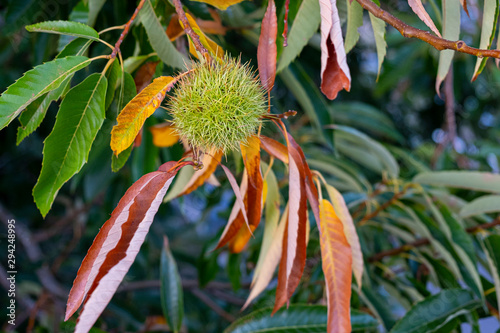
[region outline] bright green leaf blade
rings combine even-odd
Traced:
[[[443,0],[443,38],[450,40],[458,40],[460,32],[460,17],[461,7],[459,1],[453,0]],[[439,58],[438,70],[435,87],[436,91],[439,94],[440,87],[442,82],[448,73],[454,54],[454,50],[444,50],[440,51]]]
[[[318,29],[321,20],[319,2],[316,0],[304,0],[301,4],[292,26],[288,35],[288,46],[284,49],[279,61],[277,68],[278,73],[288,66],[300,53],[310,39]]]
[[[399,175],[399,166],[397,162],[390,152],[383,146],[378,142],[374,140],[365,134],[353,128],[345,126],[336,125],[332,127],[335,131],[335,137],[338,137],[344,139],[349,142],[352,142],[354,148],[356,145],[360,147],[358,148],[364,149],[376,156],[383,167],[391,176],[396,177]]]
[[[179,332],[182,325],[182,321],[184,313],[183,294],[182,286],[180,277],[175,260],[169,248],[167,238],[164,236],[164,246],[161,255],[160,275],[161,287],[161,302],[164,315],[170,327],[175,333]]]
[[[120,78],[122,74],[121,67],[119,62],[116,58],[115,60],[111,66],[106,73],[106,76],[108,84],[107,88],[105,106],[106,111],[110,106],[113,100],[117,83]]]
[[[18,146],[23,140],[37,129],[43,120],[51,103],[59,99],[66,90],[73,76],[71,74],[58,88],[44,95],[29,105],[21,114],[19,118],[21,125],[18,129],[16,143]]]
[[[7,126],[19,113],[31,103],[47,92],[57,88],[64,80],[67,76],[88,65],[92,60],[82,56],[74,56],[55,60],[42,64],[27,72],[4,92],[0,97],[0,130]]]
[[[347,10],[347,24],[345,42],[345,51],[347,55],[357,43],[360,35],[357,29],[363,25],[363,9],[359,3],[355,1],[346,0]]]
[[[486,172],[468,171],[439,171],[435,172],[420,173],[414,177],[413,181],[420,184],[467,189],[484,192],[500,193],[500,175]]]
[[[97,73],[88,77],[80,84],[70,90],[61,104],[53,130],[46,139],[44,144],[42,170],[37,183],[34,188],[33,193],[36,204],[43,216],[49,211],[56,196],[62,185],[81,169],[86,162],[93,142],[105,118],[104,106],[107,81],[105,77]]]
[[[370,13],[370,19],[374,33],[375,40],[378,60],[378,64],[377,81],[380,74],[382,65],[386,54],[387,44],[385,40],[386,24],[384,21],[376,17]]]
[[[460,289],[448,289],[429,297],[413,306],[411,310],[398,322],[390,332],[393,333],[422,333],[437,332],[440,328],[451,320],[458,316],[466,313],[476,308],[480,305],[479,301],[473,298],[473,296],[469,291]]]
[[[70,74],[58,88],[47,93],[33,102],[20,114],[19,119],[22,126],[18,127],[16,144],[19,145],[23,140],[37,129],[43,120],[52,101],[56,101],[63,96],[64,96],[69,89],[72,78],[74,74]],[[84,54],[92,42],[91,40],[87,40],[82,38],[78,38],[69,43],[56,57],[56,59],[63,58],[67,56],[81,55]]]
[[[479,48],[482,49],[489,49],[493,40],[495,30],[496,30],[498,15],[499,5],[498,0],[484,0],[483,20],[482,23],[481,34]],[[477,57],[476,63],[472,80],[473,81],[477,78],[484,68],[486,64],[488,58],[481,58]]]
[[[500,212],[500,195],[487,195],[480,197],[467,204],[461,209],[460,214],[461,217],[467,217],[476,215],[485,214],[496,212]]]
[[[271,317],[272,308],[258,310],[236,321],[223,332],[225,333],[262,333],[266,332],[281,333],[325,333],[327,326],[327,307],[316,305],[292,305],[287,309],[282,309],[278,311]],[[351,316],[352,332],[358,331],[375,330],[378,324],[376,320],[368,314],[355,310],[351,310]]]
[[[42,32],[65,35],[68,35],[80,38],[84,38],[94,40],[98,40],[99,36],[98,32],[91,27],[82,23],[71,21],[48,21],[26,26],[26,28],[29,32]]]
[[[159,58],[166,64],[172,67],[182,69],[186,69],[186,64],[188,60],[176,49],[168,37],[155,12],[151,4],[150,0],[146,0],[142,9],[139,14],[142,23],[149,38],[149,40],[153,48],[157,53]]]

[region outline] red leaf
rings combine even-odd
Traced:
[[[261,34],[259,40],[257,55],[259,73],[261,82],[263,86],[267,91],[271,90],[274,84],[276,73],[276,66],[277,48],[276,44],[277,30],[277,24],[276,9],[274,0],[269,0],[266,12],[262,21],[261,30]]]
[[[290,0],[286,0],[285,4],[285,8],[284,25],[283,33],[282,35],[284,39],[283,44],[284,48],[288,46],[287,40],[288,30],[288,20],[289,8]]]
[[[241,145],[241,150],[245,166],[248,176],[248,182],[249,182],[245,196],[245,207],[249,222],[250,228],[241,227],[236,236],[231,242],[229,248],[231,252],[238,253],[242,251],[250,238],[252,233],[259,225],[262,215],[263,182],[260,165],[260,141],[257,136],[253,136],[248,139],[247,145]]]
[[[282,161],[283,163],[288,164],[289,159],[288,158],[288,150],[286,146],[275,140],[262,135],[260,137],[262,148],[270,155]]]
[[[289,165],[289,214],[283,242],[283,251],[279,271],[275,305],[272,313],[274,313],[285,304],[292,295],[298,285],[305,266],[306,254],[306,236],[307,212],[306,189],[305,178],[306,178],[303,160],[299,152],[291,144],[288,145]]]
[[[321,203],[320,239],[323,271],[325,276],[328,307],[328,316],[327,333],[351,333],[350,312],[351,282],[352,276],[352,258],[351,249],[344,234],[344,228],[342,223],[336,214],[330,202],[324,199]]]
[[[336,4],[337,0],[319,0],[320,4],[321,18],[321,76],[322,80],[321,87],[322,92],[331,100],[335,99],[339,91],[343,89],[350,90],[350,85],[351,81],[350,72],[347,64],[339,16]]]
[[[148,62],[140,67],[137,71],[134,78],[134,81],[136,85],[137,93],[140,93],[143,89],[149,85],[155,73],[157,65],[158,65],[160,61],[156,61],[154,62]]]
[[[144,240],[155,215],[163,198],[179,168],[189,163],[168,162],[161,166],[159,171],[148,173],[142,177],[130,187],[122,198],[113,212],[110,219],[105,223],[99,232],[82,263],[68,298],[65,320],[69,319],[81,305],[86,296],[84,306],[78,320],[75,332],[88,332],[112,297],[134,260]]]

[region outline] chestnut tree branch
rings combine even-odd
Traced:
[[[183,9],[180,0],[173,0],[173,2],[175,6],[176,11],[182,23],[184,29],[187,35],[190,36],[193,42],[196,49],[206,58],[208,57],[208,52],[201,42],[199,37],[194,31],[189,23],[189,22]]]
[[[453,41],[438,37],[428,32],[408,25],[388,12],[379,7],[372,0],[356,0],[362,7],[374,15],[397,29],[404,37],[411,38],[417,38],[427,43],[440,51],[447,49],[480,57],[485,57],[500,58],[500,50],[494,50],[480,49],[468,46],[464,41]]]

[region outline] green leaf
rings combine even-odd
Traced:
[[[42,96],[28,106],[25,111],[22,112],[19,118],[21,125],[18,129],[16,143],[18,146],[23,140],[37,129],[43,120],[52,101],[57,101],[61,97],[68,87],[73,76],[69,75],[66,79],[58,88]]]
[[[496,212],[500,212],[500,195],[487,195],[480,197],[465,205],[460,211],[460,217],[467,217],[471,216],[491,213]]]
[[[26,30],[30,32],[43,32],[57,34],[74,36],[74,37],[90,39],[95,41],[99,40],[99,36],[98,32],[89,26],[82,23],[71,21],[48,21],[26,26]]]
[[[153,48],[157,53],[159,58],[166,64],[172,67],[182,69],[186,69],[186,64],[188,61],[174,46],[166,34],[165,29],[161,24],[151,4],[150,0],[146,0],[142,9],[139,14],[142,23],[149,38],[149,40]]]
[[[413,306],[409,312],[396,324],[390,332],[393,333],[424,333],[437,332],[444,325],[458,316],[466,313],[476,308],[480,305],[479,301],[473,298],[473,296],[469,291],[460,289],[444,290],[437,294],[429,297]]]
[[[241,271],[240,267],[241,263],[241,255],[237,253],[230,253],[227,265],[227,271],[230,282],[233,290],[236,291],[240,289],[241,287],[241,281],[240,283],[241,275]]]
[[[327,307],[318,305],[292,305],[287,309],[281,309],[271,316],[272,308],[258,310],[236,321],[225,330],[224,333],[262,333],[266,332],[281,333],[301,333],[326,332],[327,324]],[[355,310],[351,310],[351,316],[352,332],[369,330],[374,331],[379,323],[371,316],[363,312]]]
[[[29,105],[21,114],[19,118],[21,125],[22,126],[18,127],[16,144],[19,145],[23,140],[37,129],[43,120],[52,101],[56,101],[66,94],[69,89],[71,81],[74,75],[75,74],[70,74],[59,87],[40,97]],[[92,42],[93,41],[79,38],[68,44],[56,57],[56,59],[63,58],[67,56],[81,55],[86,52],[87,49]]]
[[[487,251],[485,251],[488,263],[494,282],[497,305],[500,304],[500,235],[490,235],[484,240],[483,244]]]
[[[460,188],[484,192],[500,193],[500,175],[491,173],[474,171],[438,171],[434,172],[420,173],[414,177],[413,181],[420,184],[448,187]]]
[[[0,97],[0,130],[7,126],[19,113],[31,103],[46,93],[59,87],[62,82],[71,74],[88,65],[92,60],[82,56],[73,56],[51,61],[38,66],[27,72],[4,92]]]
[[[278,73],[287,67],[299,55],[310,39],[318,29],[321,20],[319,2],[316,0],[304,0],[301,4],[288,35],[288,46],[284,48],[277,67],[277,71]]]
[[[458,40],[460,32],[460,17],[461,7],[459,1],[453,0],[443,0],[443,38],[450,40]],[[445,78],[449,71],[452,60],[455,52],[452,50],[444,50],[440,51],[439,58],[438,70],[435,87],[437,93],[439,94],[441,83]]]
[[[481,34],[479,48],[482,49],[489,49],[493,40],[495,30],[497,25],[498,13],[499,7],[498,0],[484,0],[483,20],[482,23]],[[476,63],[473,76],[472,81],[474,81],[482,71],[486,64],[488,57],[477,57]]]
[[[346,145],[350,146],[352,151],[356,146],[362,150],[358,155],[359,159],[363,157],[363,150],[365,153],[371,153],[381,165],[383,170],[387,171],[392,177],[397,177],[399,174],[399,166],[397,162],[390,152],[382,145],[365,134],[353,128],[339,125],[329,127],[335,129],[335,141],[337,139],[346,141]],[[370,166],[370,163],[377,163],[372,161],[365,166]]]
[[[113,62],[113,63],[106,73],[106,76],[108,84],[107,88],[105,106],[106,111],[110,106],[113,100],[115,94],[115,90],[118,82],[122,74],[121,67],[119,62],[117,58]]]
[[[347,10],[347,24],[345,40],[345,51],[347,55],[357,43],[359,39],[359,35],[358,28],[363,25],[363,9],[359,3],[355,1],[346,0]]]
[[[88,0],[88,9],[89,11],[88,16],[88,20],[87,22],[89,26],[94,26],[96,19],[106,0]]]
[[[161,302],[164,315],[171,329],[176,333],[180,331],[182,325],[182,321],[184,313],[184,306],[183,293],[180,275],[179,274],[176,263],[169,248],[166,236],[164,236],[164,246],[161,255],[160,273],[161,289]]]
[[[378,61],[377,81],[380,74],[382,64],[384,60],[386,54],[387,44],[385,40],[386,25],[385,21],[382,20],[376,17],[371,13],[369,15],[373,30],[375,39]]]
[[[91,146],[105,118],[104,106],[107,81],[103,75],[96,73],[88,77],[80,84],[71,89],[62,103],[53,129],[45,141],[43,152],[43,160],[41,173],[37,183],[34,188],[33,193],[37,206],[44,217],[50,209],[57,193],[64,183],[80,170],[87,160]]]

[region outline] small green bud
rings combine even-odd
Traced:
[[[240,143],[245,143],[247,138],[255,134],[262,120],[262,116],[267,113],[266,93],[247,64],[241,64],[240,59],[232,59],[226,56],[222,62],[214,61],[194,65],[192,72],[182,78],[174,92],[170,104],[169,110],[173,118],[173,123],[179,135],[190,143],[193,148],[205,152],[215,149],[225,152],[229,150],[238,148]]]

